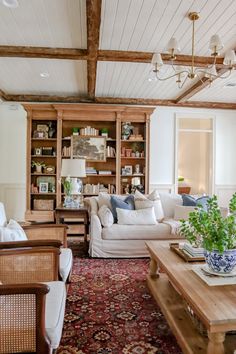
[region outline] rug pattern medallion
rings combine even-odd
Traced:
[[[75,258],[73,270],[72,281],[69,287],[63,333],[60,346],[56,354],[83,354],[88,353],[95,354],[154,354],[182,354],[173,335],[170,330],[166,321],[155,301],[151,296],[146,284],[146,277],[148,269],[149,259],[84,259]]]

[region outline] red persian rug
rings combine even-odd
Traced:
[[[146,283],[146,277],[149,261],[148,259],[89,259],[76,257],[73,270],[72,281],[69,287],[63,333],[60,347],[56,354],[83,354],[87,353],[106,354],[175,354],[182,353],[165,319],[148,289]]]

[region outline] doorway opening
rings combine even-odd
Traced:
[[[180,194],[205,195],[212,194],[213,190],[213,122],[214,124],[213,118],[200,118],[182,117],[176,119],[176,158],[175,183],[176,191]]]

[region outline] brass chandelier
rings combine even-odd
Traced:
[[[154,53],[152,59],[151,63],[153,67],[149,74],[149,81],[164,81],[174,77],[176,77],[176,82],[179,88],[182,88],[187,80],[188,79],[193,79],[197,77],[202,81],[202,77],[208,78],[210,84],[216,78],[225,79],[229,77],[236,61],[236,58],[234,50],[230,50],[226,52],[223,63],[229,71],[227,75],[223,76],[224,73],[221,74],[217,73],[216,66],[216,59],[219,54],[219,52],[223,47],[220,37],[216,34],[211,37],[209,45],[209,49],[211,50],[211,55],[214,59],[212,64],[207,67],[206,69],[196,68],[195,65],[195,21],[199,19],[199,13],[195,12],[189,12],[188,17],[192,22],[192,43],[191,62],[191,66],[186,68],[180,67],[182,66],[176,67],[174,66],[174,62],[176,58],[176,53],[180,51],[180,49],[177,41],[174,37],[169,40],[168,44],[167,49],[170,54],[171,65],[174,73],[169,76],[165,77],[161,77],[160,72],[161,68],[164,64],[160,53]]]

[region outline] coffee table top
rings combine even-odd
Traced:
[[[188,263],[187,263],[169,248],[169,243],[158,241],[148,241],[146,244],[152,258],[158,262],[158,263],[168,276],[174,286],[181,295],[190,305],[194,311],[199,317],[208,329],[211,328],[211,332],[219,332],[222,328],[225,331],[236,329],[236,285],[218,286],[211,287],[204,283],[192,270],[193,265]]]

